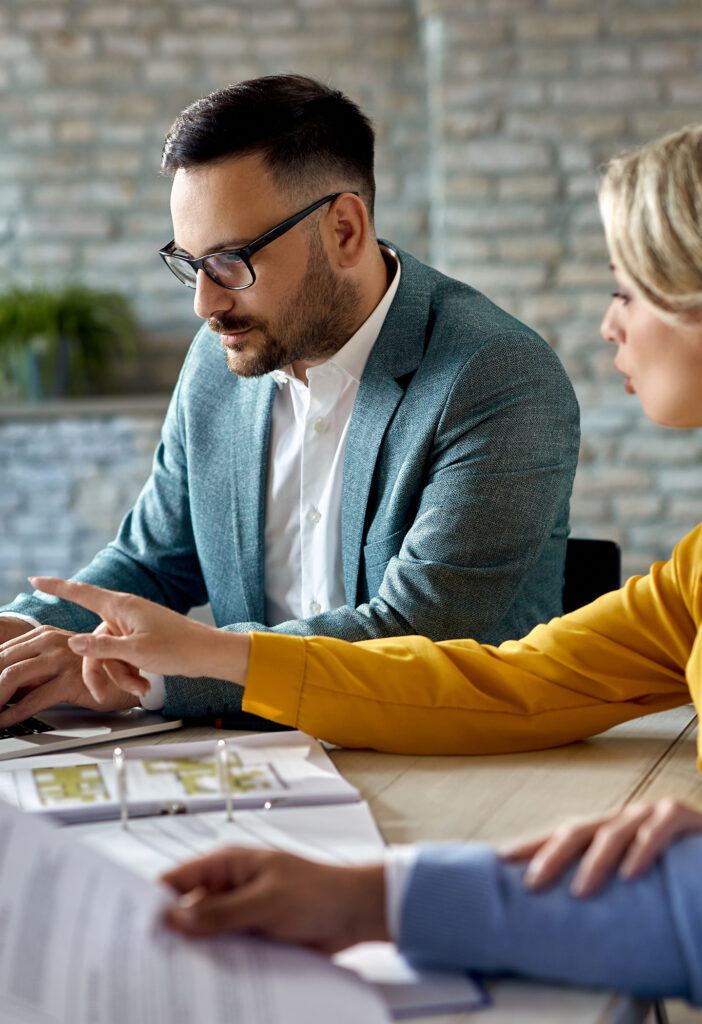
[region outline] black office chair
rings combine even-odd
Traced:
[[[621,552],[618,543],[609,540],[569,538],[567,544],[563,594],[563,607],[564,613],[574,610],[594,600],[603,594],[620,587],[621,583]],[[652,1007],[655,1024],[669,1024],[669,1019],[663,1000],[653,1001]]]
[[[571,538],[567,542],[563,592],[563,612],[567,613],[589,603],[605,593],[619,588],[621,584],[621,554],[619,544],[610,540]]]

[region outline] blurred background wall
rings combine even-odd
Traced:
[[[75,403],[30,410],[0,410],[0,600],[9,598],[29,571],[72,572],[108,539],[146,476],[164,405],[197,322],[191,308],[191,295],[171,278],[154,252],[171,237],[167,180],[158,176],[161,141],[180,108],[215,88],[246,77],[293,70],[318,76],[349,93],[373,118],[378,134],[378,233],[475,286],[542,333],[556,349],[574,382],[582,406],[583,441],[572,512],[574,534],[612,537],[622,543],[625,574],[645,570],[653,559],[667,556],[674,541],[699,520],[702,503],[702,432],[672,432],[649,424],[612,369],[612,353],[597,332],[612,286],[595,200],[599,165],[615,152],[702,117],[702,7],[697,0],[386,0],[187,0],[5,0],[0,10],[0,268],[6,283],[77,281],[130,294],[139,316],[141,356],[138,368],[119,382],[123,391],[155,394],[151,402]]]

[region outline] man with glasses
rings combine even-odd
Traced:
[[[206,321],[188,353],[165,421],[151,476],[113,542],[77,575],[82,580],[147,597],[182,612],[208,602],[220,628],[330,635],[349,640],[412,633],[439,639],[470,635],[488,643],[522,636],[536,623],[560,613],[569,497],[578,453],[578,413],[572,390],[559,361],[543,340],[467,285],[451,280],[376,237],[374,230],[373,130],[366,116],[341,93],[299,75],[268,76],[220,90],[186,108],[166,135],[161,166],[173,179],[171,202],[174,237],[159,253],[178,281],[194,290],[194,310]],[[70,631],[92,629],[98,620],[75,606],[36,595],[20,595],[0,617],[0,700],[18,702],[0,715],[0,729],[61,700],[91,706],[81,679],[80,661],[65,645]],[[177,715],[236,714],[241,692],[215,680],[155,679],[145,705]],[[134,699],[116,690],[106,706],[123,707]]]

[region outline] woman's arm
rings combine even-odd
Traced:
[[[699,694],[694,676],[702,666],[693,653],[702,616],[699,580],[702,569],[702,528],[698,528],[677,546],[670,561],[656,564],[646,577],[634,577],[623,587],[570,614],[536,627],[524,638],[495,647],[461,639],[435,643],[423,637],[384,638],[350,645],[332,638],[252,635],[251,655],[242,708],[347,747],[366,747],[400,753],[453,754],[512,752],[555,746],[593,735],[629,719],[683,704]]]

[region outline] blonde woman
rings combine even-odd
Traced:
[[[140,697],[150,686],[138,672],[208,674],[244,685],[243,709],[345,745],[415,753],[489,753],[553,746],[591,735],[627,719],[702,699],[702,525],[678,543],[670,559],[586,607],[533,629],[524,639],[492,647],[465,640],[434,643],[422,637],[394,638],[351,644],[328,638],[254,634],[248,638],[199,625],[133,596],[107,593],[77,583],[41,578],[33,581],[42,590],[85,605],[105,620],[95,633],[72,637],[70,647],[84,655],[84,683],[98,702],[109,685]],[[322,867],[264,851],[224,851],[171,872],[167,879],[185,898],[170,915],[173,925],[192,934],[244,928],[330,950],[361,939],[393,935],[407,952],[421,959],[485,970],[507,970],[619,987],[650,995],[678,994],[702,1003],[702,887],[698,879],[702,839],[693,837],[675,843],[651,873],[627,882],[617,880],[591,901],[571,898],[593,892],[620,861],[624,877],[640,876],[675,836],[702,830],[702,814],[671,801],[628,809],[604,821],[573,827],[517,853],[536,855],[526,873],[479,845],[391,854],[387,865],[360,869]],[[600,328],[615,349],[615,366],[654,422],[684,429],[702,426],[702,127],[686,129],[611,161],[601,186],[600,203],[617,288]],[[586,849],[575,877],[539,897],[527,890],[547,884]]]

